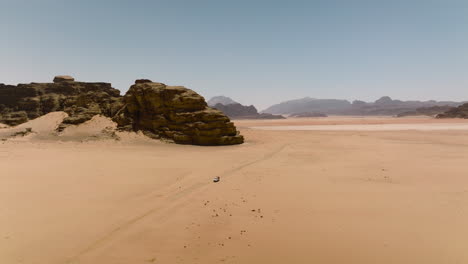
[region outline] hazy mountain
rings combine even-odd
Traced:
[[[224,105],[220,103],[219,103],[214,106],[213,107],[221,111],[229,117],[233,119],[284,119],[284,117],[280,115],[275,115],[267,113],[258,113],[257,109],[252,105],[248,106],[245,106],[238,103]]]
[[[263,111],[261,111],[265,113],[278,114],[287,114],[309,112],[318,112],[329,113],[333,112],[337,110],[342,110],[347,109],[351,107],[351,103],[347,100],[327,99],[316,99],[307,97],[300,99],[292,100],[284,102],[271,106]]]
[[[232,104],[236,104],[237,102],[228,97],[224,96],[217,96],[213,97],[209,100],[208,100],[207,104],[212,107],[216,105],[217,104],[227,105]]]
[[[440,101],[408,101],[394,100],[388,96],[384,96],[374,102],[367,102],[356,100],[351,103],[347,100],[327,99],[316,99],[307,97],[305,98],[283,102],[269,107],[262,112],[274,114],[289,114],[307,112],[320,112],[325,114],[344,115],[396,115],[407,112],[415,112],[417,109],[438,106],[456,107],[462,104],[462,102]]]

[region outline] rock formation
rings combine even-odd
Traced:
[[[97,83],[75,82],[73,78],[68,76],[58,76],[54,79],[54,83],[38,83],[11,85],[0,84],[0,122],[9,125],[14,126],[54,111],[65,111],[69,116],[64,120],[63,125],[72,124],[79,124],[91,119],[95,115],[113,116],[122,106],[121,98],[119,90],[112,88],[110,83]]]
[[[397,115],[397,117],[414,116],[429,116],[434,117],[444,113],[452,109],[454,109],[454,107],[448,106],[433,106],[431,107],[426,107],[418,108],[415,110],[401,113]]]
[[[227,115],[229,117],[233,119],[282,119],[286,118],[280,115],[275,115],[267,113],[258,113],[257,109],[252,105],[248,106],[245,106],[238,103],[231,104],[225,105],[218,103],[213,107],[221,111]]]
[[[454,108],[453,108],[449,110],[444,113],[437,115],[437,118],[461,118],[468,119],[468,103],[467,103]]]
[[[152,82],[148,80],[138,80],[131,87],[123,99],[124,107],[114,118],[120,128],[137,131],[141,130],[159,137],[169,138],[180,144],[211,145],[227,145],[243,143],[243,138],[236,129],[234,125],[221,111],[208,107],[203,97],[191,90],[181,86],[167,86],[161,83]]]
[[[0,84],[0,122],[11,126],[15,126],[51,112],[65,111],[68,115],[59,127],[59,131],[69,125],[79,124],[89,120],[96,115],[101,115],[112,118],[118,124],[119,128],[136,131],[140,130],[147,134],[159,137],[172,139],[175,143],[202,145],[226,145],[243,143],[243,139],[232,122],[222,112],[208,107],[203,97],[191,90],[183,87],[169,86],[159,83],[154,83],[149,80],[137,80],[125,96],[121,96],[119,90],[112,88],[110,83],[96,83],[76,82],[71,76],[56,76],[53,83],[38,83],[11,85]]]

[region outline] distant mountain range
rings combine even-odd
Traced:
[[[253,105],[247,106],[241,104],[236,102],[230,98],[225,96],[217,96],[212,98],[208,101],[208,105],[221,111],[229,117],[233,119],[284,119],[284,117],[280,115],[275,115],[267,113],[258,113],[257,109]]]
[[[374,102],[366,102],[357,100],[352,102],[346,100],[330,99],[316,99],[308,97],[300,99],[292,100],[273,105],[262,111],[262,113],[279,114],[289,115],[296,113],[308,113],[318,112],[330,115],[398,115],[404,113],[408,114],[411,113],[419,114],[428,113],[436,115],[445,112],[450,107],[457,107],[465,102],[439,101],[408,101],[394,100],[388,96],[384,96]],[[426,112],[424,108],[430,108],[430,110]],[[439,106],[437,109],[430,107]],[[416,111],[418,109],[421,111]]]

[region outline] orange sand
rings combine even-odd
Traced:
[[[341,264],[468,263],[468,168],[468,131],[272,131],[254,130],[246,127],[264,125],[267,121],[238,121],[238,125],[248,141],[243,145],[222,147],[183,146],[147,140],[139,136],[122,136],[120,142],[105,138],[84,136],[82,129],[71,129],[63,142],[36,135],[0,142],[0,263],[48,264],[211,263],[314,263]],[[276,125],[307,124],[316,122],[361,123],[378,122],[371,118],[336,121],[298,120],[270,121]],[[442,122],[438,120],[406,118],[391,122]],[[219,183],[211,182],[214,176],[222,177]],[[99,125],[87,124],[90,130]],[[448,120],[452,123],[467,121],[461,120]]]

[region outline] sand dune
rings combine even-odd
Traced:
[[[0,130],[0,140],[6,141],[37,142],[49,141],[56,142],[76,141],[77,142],[109,140],[113,142],[123,140],[133,142],[144,142],[155,141],[146,137],[140,133],[121,132],[116,130],[116,123],[104,116],[95,116],[90,120],[80,125],[70,125],[60,132],[56,131],[59,125],[67,115],[65,112],[53,112],[14,127],[3,126]]]
[[[384,263],[468,263],[466,247],[468,234],[468,186],[466,159],[468,155],[468,131],[460,130],[414,131],[337,131],[259,130],[248,127],[264,126],[264,121],[236,121],[247,140],[245,144],[225,147],[206,147],[175,145],[147,139],[137,134],[119,135],[120,139],[106,138],[87,140],[90,135],[100,135],[102,130],[113,125],[98,117],[91,122],[64,132],[63,137],[77,140],[49,140],[44,137],[27,136],[20,140],[0,141],[0,263],[54,264],[77,263],[81,264],[176,263]],[[38,120],[33,129],[48,134],[54,122]],[[284,120],[283,124],[289,126],[293,121],[300,125],[309,125],[312,121]],[[414,122],[430,124],[440,121],[427,120]],[[222,177],[219,183],[211,182],[216,175]],[[411,124],[412,119],[399,119],[406,124]],[[3,128],[1,133],[13,128]]]

